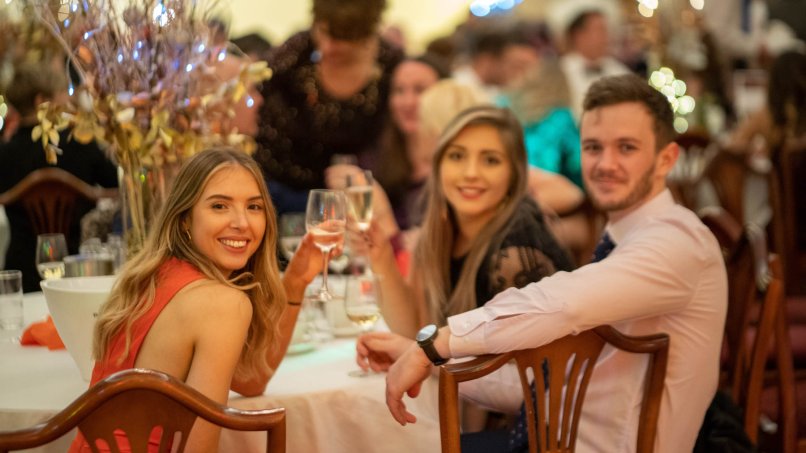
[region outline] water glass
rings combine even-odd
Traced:
[[[6,270],[0,272],[0,340],[5,341],[9,340],[13,341],[19,338],[24,324],[23,319],[23,303],[22,280],[22,272],[18,270]]]
[[[306,232],[305,216],[305,212],[288,212],[280,216],[279,221],[279,239],[282,252],[286,259],[290,261],[298,248]]]

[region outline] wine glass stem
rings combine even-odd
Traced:
[[[322,299],[329,298],[330,294],[328,288],[328,278],[329,256],[329,250],[323,250],[323,264],[324,262],[322,277],[322,285],[319,291],[320,295]]]

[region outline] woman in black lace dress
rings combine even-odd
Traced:
[[[367,168],[386,119],[391,73],[403,54],[385,42],[377,35],[385,0],[313,0],[313,24],[310,30],[296,34],[279,47],[272,50],[269,61],[274,76],[262,87],[264,102],[260,112],[260,129],[256,138],[258,149],[255,157],[262,167],[278,212],[304,211],[308,190],[324,187],[324,171],[335,154],[357,154],[363,167]]]
[[[571,261],[552,235],[537,204],[527,195],[527,166],[522,131],[514,116],[509,110],[486,106],[468,109],[458,115],[442,134],[434,156],[434,164],[426,189],[427,206],[420,236],[415,251],[409,282],[404,281],[395,264],[392,248],[376,228],[371,228],[369,237],[372,269],[381,276],[382,314],[391,331],[411,339],[421,326],[429,323],[444,324],[447,317],[482,305],[499,292],[509,287],[520,287],[560,270],[572,270]]]

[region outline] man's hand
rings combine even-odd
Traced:
[[[392,415],[398,423],[404,426],[408,423],[416,423],[416,417],[407,411],[403,399],[404,392],[413,398],[419,395],[422,382],[429,377],[432,364],[423,351],[416,343],[412,343],[399,359],[390,367],[386,379],[386,403]]]
[[[361,335],[356,342],[356,362],[365,372],[370,368],[375,372],[387,371],[394,362],[400,358],[410,345],[414,343],[413,341],[400,335],[388,332],[372,332]]]

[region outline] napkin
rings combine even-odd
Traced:
[[[19,342],[23,345],[47,346],[49,350],[66,349],[58,333],[51,317],[49,315],[46,320],[33,323],[26,328]]]

